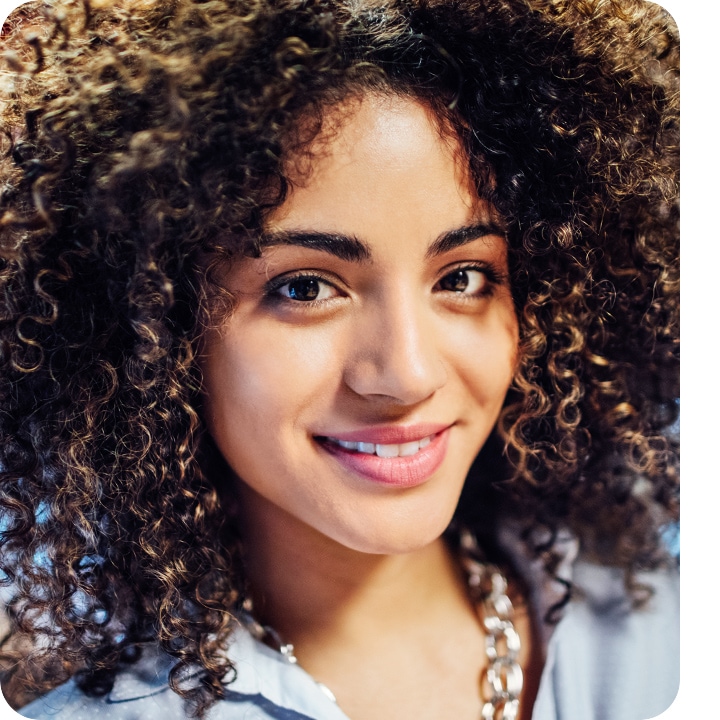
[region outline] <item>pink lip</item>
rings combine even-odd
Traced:
[[[327,433],[331,437],[338,440],[353,442],[364,442],[376,444],[400,444],[422,440],[423,438],[438,434],[449,428],[449,424],[431,423],[419,423],[409,426],[380,426],[341,433]]]
[[[388,458],[347,450],[329,441],[320,439],[318,444],[346,469],[364,478],[380,484],[400,488],[411,488],[425,483],[441,465],[447,453],[450,426],[441,426],[441,430],[427,432],[426,426],[414,426],[412,435],[402,434],[401,437],[410,439],[397,440],[398,432],[392,435],[393,440],[388,440],[388,434],[383,434],[387,429],[380,428],[376,430],[358,433],[350,433],[331,437],[352,442],[372,442],[382,444],[395,444],[416,441],[434,434],[432,441],[425,447],[412,456]],[[419,427],[423,428],[419,435],[414,430]],[[364,439],[383,437],[383,440]]]

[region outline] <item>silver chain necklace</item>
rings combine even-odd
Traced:
[[[467,582],[471,599],[475,605],[481,608],[482,622],[485,633],[485,651],[488,665],[481,678],[481,695],[483,702],[479,720],[516,720],[519,712],[519,699],[523,684],[523,676],[521,667],[517,660],[520,652],[520,638],[513,624],[513,606],[507,594],[507,580],[497,566],[484,562],[482,552],[473,534],[464,529],[460,531],[460,562],[467,576]],[[243,602],[240,617],[243,625],[255,639],[274,648],[291,664],[298,664],[293,645],[284,641],[273,627],[259,623],[254,617],[252,599],[248,596]],[[316,681],[319,687],[333,702],[338,702],[331,690],[322,683]]]

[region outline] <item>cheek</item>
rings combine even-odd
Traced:
[[[501,314],[465,330],[460,341],[455,346],[456,368],[475,399],[480,402],[500,406],[514,375],[517,363],[519,338],[517,321],[513,312]]]
[[[214,434],[227,431],[229,422],[233,418],[252,433],[256,431],[260,434],[268,425],[280,433],[310,406],[319,402],[330,393],[340,375],[336,365],[340,356],[338,341],[327,332],[309,334],[290,326],[279,331],[277,325],[233,323],[222,337],[214,338],[207,343],[204,376],[208,421]]]

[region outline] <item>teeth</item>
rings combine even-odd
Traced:
[[[420,441],[416,441],[399,445],[399,455],[403,457],[413,455],[419,451],[421,447]]]
[[[430,444],[432,437],[427,437],[420,440],[401,444],[380,444],[337,440],[333,438],[327,438],[332,442],[347,450],[354,451],[366,454],[375,454],[379,457],[384,458],[405,457],[412,456]]]
[[[391,444],[385,445],[377,444],[375,447],[375,451],[378,457],[389,458],[398,457],[400,453],[400,446],[396,444]]]

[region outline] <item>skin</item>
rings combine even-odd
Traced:
[[[269,242],[258,258],[237,258],[223,280],[236,297],[234,312],[222,330],[207,337],[203,365],[208,429],[236,478],[249,578],[258,613],[294,644],[301,665],[332,688],[349,717],[477,718],[479,705],[478,680],[484,658],[482,630],[467,597],[464,579],[440,538],[454,512],[469,467],[497,420],[517,359],[518,327],[508,282],[506,244],[489,208],[476,198],[458,142],[422,104],[406,97],[369,94],[329,111],[324,132],[312,143],[310,161],[290,167],[293,187],[285,203],[267,220]],[[380,427],[406,427],[426,422],[442,424],[448,445],[439,467],[416,485],[400,487],[363,476],[340,462],[322,438]],[[340,257],[328,249],[285,242],[309,231],[352,239],[368,252],[361,258]],[[439,239],[468,226],[474,228],[452,247],[438,247]],[[519,618],[529,648],[529,625]]]

